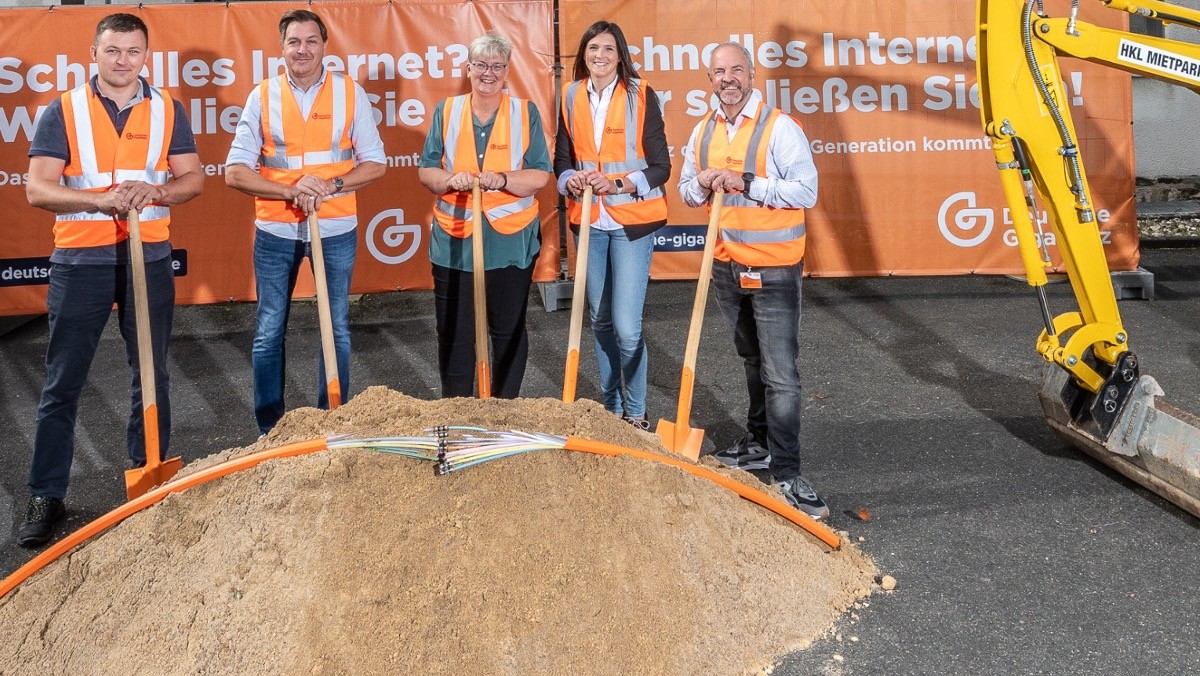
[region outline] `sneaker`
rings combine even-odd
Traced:
[[[801,476],[797,476],[789,480],[776,482],[790,505],[803,512],[815,520],[823,520],[829,516],[830,510],[824,501],[817,495],[809,482]]]
[[[648,432],[650,429],[650,422],[644,414],[643,416],[636,418],[629,416],[622,416],[622,419],[627,423],[639,430]]]
[[[730,467],[745,470],[753,470],[768,469],[771,457],[768,450],[751,438],[747,437],[740,440],[733,446],[714,454],[715,459]]]
[[[32,548],[38,547],[50,540],[53,534],[54,524],[65,515],[65,509],[63,501],[57,498],[38,496],[32,496],[28,503],[25,521],[19,528],[17,534],[17,542],[21,547]]]

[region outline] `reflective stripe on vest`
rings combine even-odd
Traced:
[[[744,265],[762,267],[793,265],[804,258],[806,232],[804,209],[767,207],[743,193],[725,195],[720,217],[720,233],[713,255],[723,261],[733,260]],[[751,170],[756,176],[767,176],[767,151],[772,128],[782,113],[761,104],[754,122],[741,124],[730,141],[722,123],[719,131],[716,111],[710,112],[702,122],[695,149],[699,169],[717,168],[730,169],[740,174]]]
[[[481,168],[495,173],[522,170],[524,157],[529,147],[528,101],[504,94],[501,98]],[[478,173],[480,166],[473,133],[471,93],[446,99],[443,108],[443,168],[452,174],[464,171]],[[504,191],[484,191],[482,195],[482,212],[493,229],[503,234],[513,234],[530,225],[538,215],[538,202],[533,196],[519,197]],[[470,237],[472,230],[471,192],[451,192],[437,197],[434,213],[437,223],[450,235],[460,238]]]
[[[269,180],[289,185],[294,184],[305,174],[312,174],[326,180],[345,175],[354,168],[355,152],[348,132],[355,115],[355,83],[343,74],[329,71],[306,119],[283,73],[259,83],[259,93],[262,106],[262,131],[264,141],[259,160],[260,174]],[[306,220],[304,212],[289,201],[255,197],[256,219],[270,223],[295,224]],[[356,197],[353,191],[333,194],[326,198],[318,212],[318,217],[324,219],[352,217],[356,215]]]
[[[118,136],[104,105],[88,82],[63,94],[61,100],[70,158],[59,182],[66,187],[89,192],[105,192],[125,181],[140,181],[154,185],[164,185],[170,178],[168,159],[169,146],[174,127],[174,102],[165,91],[150,86],[150,95],[132,107],[122,134]],[[61,248],[78,248],[112,245],[127,239],[128,232],[124,217],[116,218],[110,213],[93,210],[55,215],[54,246]],[[169,235],[170,210],[167,205],[151,204],[139,212],[142,238],[147,242],[166,241]]]
[[[599,148],[596,147],[593,117],[586,80],[573,81],[562,93],[562,107],[575,152],[575,170],[599,170],[612,180],[649,167],[642,142],[646,103],[644,81],[630,79],[628,88],[618,80],[611,97]],[[630,193],[598,196],[609,216],[619,224],[628,226],[648,224],[667,220],[667,207],[664,188],[660,185],[641,196]],[[568,220],[578,225],[582,217],[582,204],[568,194]],[[591,212],[593,224],[599,217],[599,208]]]

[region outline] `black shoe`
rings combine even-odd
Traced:
[[[776,482],[790,505],[803,512],[815,520],[819,521],[828,518],[830,511],[827,505],[815,492],[811,485],[804,477],[798,475],[790,480]]]
[[[19,528],[17,534],[17,542],[21,547],[34,548],[41,546],[50,540],[53,534],[54,524],[65,516],[65,509],[63,501],[57,498],[38,496],[32,496],[28,503],[25,521]]]
[[[713,454],[717,460],[730,467],[747,471],[767,469],[770,463],[771,457],[768,450],[751,438],[747,437],[740,440],[731,447]]]
[[[650,428],[650,422],[644,414],[643,416],[636,418],[628,416],[622,416],[622,419],[627,423],[639,430],[649,432]]]

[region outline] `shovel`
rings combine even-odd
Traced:
[[[128,498],[132,500],[143,495],[151,489],[171,479],[182,468],[182,457],[161,460],[155,376],[145,268],[138,210],[132,209],[128,212],[129,244],[133,282],[136,332],[140,377],[146,462],[143,467],[126,470],[125,477]]]
[[[564,380],[563,401],[567,403],[574,403],[576,390],[583,316],[586,306],[585,292],[590,234],[590,220],[593,195],[593,186],[587,185],[583,194],[582,215],[577,250],[568,345]]]
[[[472,190],[472,236],[474,321],[475,335],[476,368],[478,387],[478,398],[483,399],[491,398],[486,299],[485,268],[483,246],[482,215],[482,190],[476,177]]]
[[[330,411],[341,406],[342,398],[333,333],[332,322],[322,245],[317,214],[312,212],[308,217],[311,244],[313,269],[316,292],[323,361],[325,369],[327,395]]]
[[[696,361],[711,275],[713,256],[724,192],[719,190],[714,193],[704,249],[685,351],[676,421],[673,423],[664,419],[659,420],[656,431],[663,445],[671,452],[682,455],[694,461],[699,458],[704,430],[688,426],[692,400]]]

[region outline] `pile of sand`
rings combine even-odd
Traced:
[[[0,672],[51,673],[284,673],[723,674],[756,670],[815,639],[873,585],[874,566],[852,546],[833,552],[796,526],[710,482],[658,463],[547,450],[499,460],[438,477],[429,462],[347,448],[270,462],[165,499],[51,565],[0,601]],[[469,400],[421,401],[374,387],[335,412],[292,411],[269,437],[249,448],[227,451],[194,466],[280,443],[344,431],[373,435],[415,435],[437,424],[464,424],[571,435],[661,451],[654,436],[636,431],[591,402]]]

